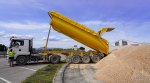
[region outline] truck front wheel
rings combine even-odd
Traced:
[[[27,58],[24,56],[18,56],[16,60],[16,63],[19,65],[25,65],[27,62]]]
[[[50,58],[51,63],[56,64],[60,62],[60,56],[58,55],[52,55]]]

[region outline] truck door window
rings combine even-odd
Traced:
[[[14,40],[11,42],[11,46],[23,46],[24,45],[24,41],[22,40]]]

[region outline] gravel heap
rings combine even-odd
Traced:
[[[150,83],[150,45],[141,45],[137,46],[127,46],[118,50],[117,50],[113,52],[103,59],[96,63],[95,67],[97,70],[94,76],[95,79],[101,81],[103,81],[105,83]]]

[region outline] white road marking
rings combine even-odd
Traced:
[[[13,83],[1,77],[0,78],[0,79],[7,83]]]
[[[33,71],[37,71],[37,70],[29,68],[23,67],[19,67],[21,68]]]

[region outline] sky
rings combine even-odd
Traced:
[[[114,31],[107,33],[103,34],[103,38],[107,39],[111,43],[118,40],[123,39],[138,42],[145,42],[150,43],[150,0],[0,0],[0,43],[4,44],[8,46],[9,46],[9,39],[11,36],[24,37],[33,37],[34,39],[34,47],[36,48],[43,47],[45,44],[45,39],[46,39],[49,27],[49,24],[51,20],[49,16],[48,15],[48,11],[56,11],[74,20],[83,24],[96,31],[96,32],[105,27],[114,27],[115,29]],[[52,29],[50,36],[49,43],[48,47],[53,48],[54,47],[67,48],[73,47],[73,45],[84,46],[68,37],[53,30]]]

